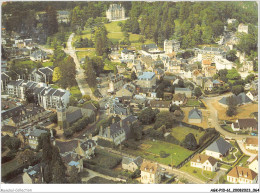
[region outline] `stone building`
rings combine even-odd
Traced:
[[[164,43],[164,50],[166,54],[172,53],[173,51],[176,52],[180,49],[180,42],[176,40],[165,40]]]
[[[125,18],[125,11],[124,7],[120,4],[112,4],[108,7],[110,8],[106,11],[106,16],[109,21],[118,20],[124,20]]]

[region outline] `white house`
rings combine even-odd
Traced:
[[[253,170],[254,172],[258,173],[258,164],[259,166],[258,161],[258,157],[257,155],[249,165],[249,169]]]
[[[149,161],[145,160],[144,160],[142,164],[140,169],[141,171],[141,183],[146,184],[159,184],[161,180],[160,168],[158,164],[159,163],[153,163]]]
[[[245,147],[246,149],[251,150],[258,151],[258,139],[256,138],[246,138],[245,143],[244,141]]]
[[[225,157],[233,147],[231,144],[226,141],[221,137],[222,138],[220,138],[212,143],[205,151],[205,154],[209,156],[211,156],[217,159],[222,159],[222,157]]]
[[[247,184],[256,184],[258,181],[258,177],[257,173],[252,170],[248,168],[237,166],[235,166],[227,175],[227,181],[232,183]]]
[[[197,154],[191,159],[190,163],[191,167],[195,167],[200,168],[207,171],[215,172],[217,169],[217,160],[214,158],[213,157],[202,154]]]
[[[246,92],[248,93],[246,95],[253,101],[258,101],[258,91],[257,90],[253,90],[253,91]]]
[[[229,70],[233,68],[234,64],[221,56],[216,56],[214,60],[215,66],[216,64],[216,69],[218,70],[227,69]]]
[[[186,98],[185,94],[178,93],[180,94],[173,94],[172,103],[173,104],[178,105],[176,106],[182,105],[186,102]]]

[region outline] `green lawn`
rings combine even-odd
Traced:
[[[124,23],[126,22],[124,21],[115,21],[105,24],[106,30],[107,28],[108,33],[115,32],[121,32],[121,27],[119,26],[118,25],[119,22]]]
[[[199,100],[195,99],[188,99],[187,102],[186,106],[187,105],[188,106],[192,106],[199,107],[200,105],[200,104]]]
[[[190,166],[190,162],[187,162],[180,170],[184,171],[204,181],[208,181],[209,179],[213,179],[215,177],[216,173],[217,172],[212,172],[203,170],[203,175],[202,173],[202,169],[194,167],[192,167]]]
[[[188,133],[193,133],[197,141],[198,144],[200,137],[202,137],[204,133],[204,131],[201,131],[201,132],[198,130],[193,129],[188,127],[182,127],[178,126],[178,127],[173,128],[171,134],[172,132],[172,136],[173,136],[180,141],[180,142],[184,140],[186,135],[190,134]]]
[[[8,173],[17,169],[22,165],[18,163],[16,158],[12,160],[3,164],[1,164],[1,175],[2,177],[6,175]]]
[[[87,48],[87,51],[85,48],[84,52],[82,48],[82,51],[77,51],[76,53],[79,61],[83,58],[85,58],[87,56],[92,57],[96,56],[95,51],[95,49],[93,48]],[[77,50],[80,50],[80,48],[77,48]]]
[[[58,89],[59,87],[59,86],[55,84],[51,84],[50,86],[55,89]]]
[[[228,170],[231,169],[231,166],[225,164],[221,164],[220,167],[220,168],[224,168]]]
[[[73,97],[77,98],[81,98],[82,96],[81,92],[78,86],[74,86],[70,88],[70,93],[71,93]]]
[[[133,150],[128,149],[129,153],[131,153],[138,156],[138,155],[144,158],[160,163],[167,165],[171,164],[175,166],[179,164],[190,155],[194,152],[189,150],[188,150],[182,147],[181,146],[166,142],[157,140],[156,141],[146,140],[140,145],[144,148],[143,149]],[[163,158],[160,157],[160,152],[163,151],[167,154],[169,154],[167,157]],[[171,160],[171,156],[172,158],[172,163]]]
[[[241,160],[237,163],[237,167],[238,166],[248,167],[247,162],[247,160],[251,157],[247,156],[244,155]]]
[[[51,61],[47,62],[42,63],[42,64],[44,67],[53,66],[53,62],[49,62]]]

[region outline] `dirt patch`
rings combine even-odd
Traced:
[[[202,119],[202,123],[192,123],[192,125],[194,125],[204,128],[208,128],[209,126],[209,121],[208,123],[209,119],[208,120],[209,115],[208,110],[204,109],[199,109],[202,113],[203,118]],[[191,109],[192,111],[193,107],[183,107],[185,108],[181,108],[184,113],[184,115],[185,115],[183,120],[182,121],[186,123],[191,124],[188,121],[188,115]]]
[[[123,164],[119,164],[112,170],[119,171],[123,170],[122,165]]]
[[[153,146],[149,144],[141,144],[139,148],[143,150],[149,149],[149,148]]]
[[[226,116],[226,112],[227,108],[220,104],[218,104],[220,103],[216,100],[211,103],[218,112],[218,116],[219,120],[227,120],[234,121],[241,118],[249,118],[252,113],[257,112],[258,112],[258,104],[247,104],[240,106],[237,108],[238,112],[238,114],[234,116],[230,117]]]

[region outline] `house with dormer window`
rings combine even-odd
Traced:
[[[140,169],[141,171],[141,183],[146,184],[159,184],[161,180],[161,176],[159,164],[158,163],[154,163],[146,160],[144,160],[142,164]]]

